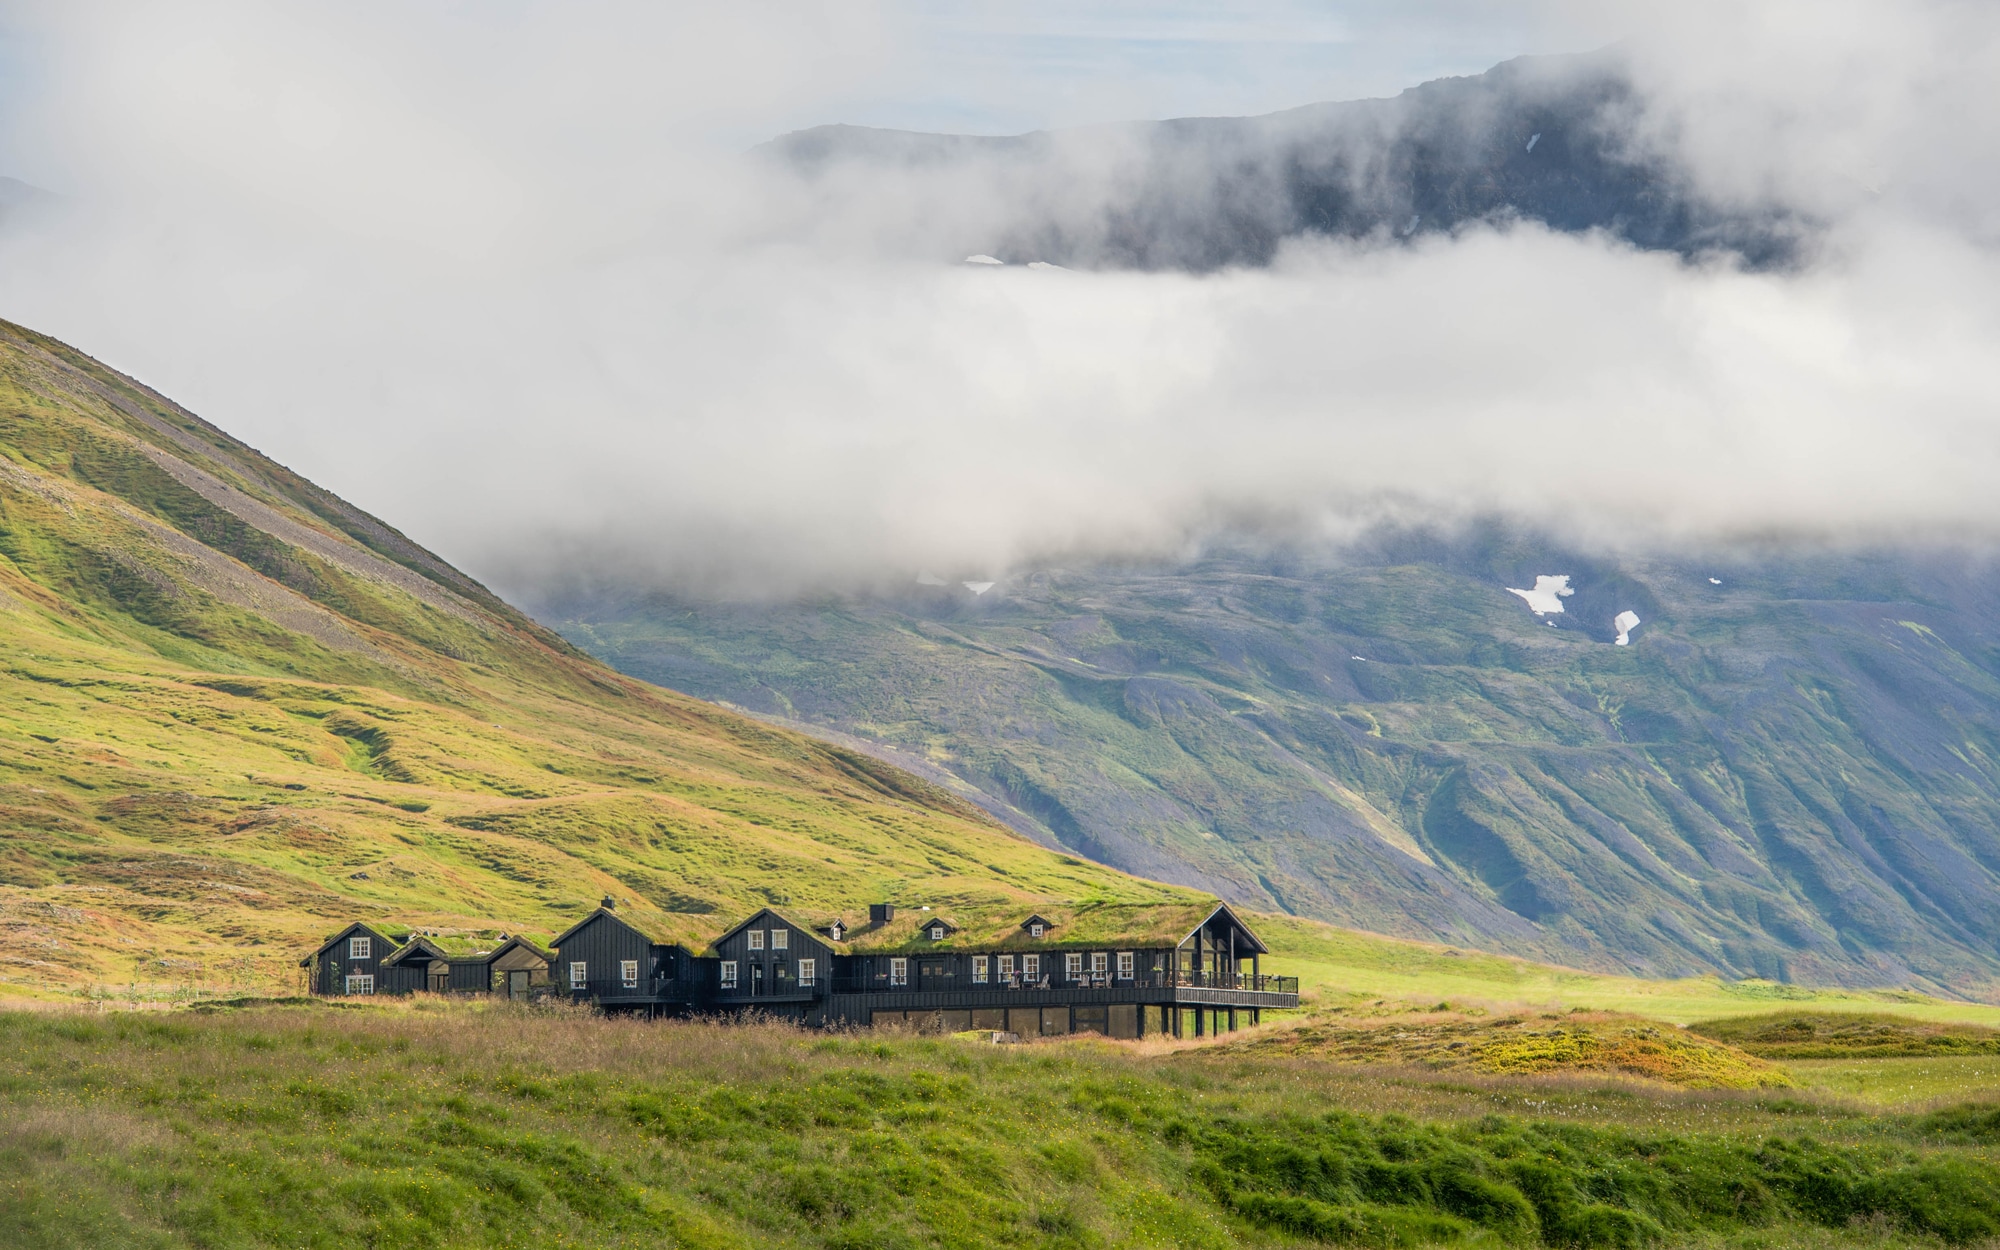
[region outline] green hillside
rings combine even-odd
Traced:
[[[351,918],[382,919],[444,931],[556,932],[607,893],[668,931],[702,939],[759,904],[780,902],[807,916],[856,913],[870,901],[951,904],[1196,902],[1197,893],[1145,882],[1032,845],[941,791],[870,759],[615,674],[548,633],[415,544],[137,384],[54,341],[0,323],[0,996],[88,993],[141,997],[296,985],[301,950]]]
[[[1719,975],[1826,984],[1897,984],[1990,997],[2000,957],[2000,580],[1984,560],[1940,551],[1838,552],[1799,547],[1618,561],[1495,528],[1449,538],[1394,532],[1333,555],[1220,549],[1185,564],[1027,570],[978,595],[954,585],[795,604],[717,604],[611,590],[553,595],[539,614],[579,645],[633,675],[827,733],[917,769],[1033,837],[1155,879],[1206,884],[1237,905],[1403,935],[1651,976]],[[1563,614],[1538,617],[1509,588],[1532,589],[1542,574],[1571,578]],[[1643,620],[1628,646],[1614,646],[1612,618],[1629,608]]]

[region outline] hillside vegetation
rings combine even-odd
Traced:
[[[553,933],[608,893],[666,930],[700,938],[767,901],[851,917],[869,902],[1194,901],[1196,893],[1153,884],[1032,845],[942,791],[867,758],[611,673],[402,536],[135,383],[61,344],[0,322],[0,903],[0,996],[85,992],[135,998],[296,985],[295,961],[325,933],[354,918],[384,919],[446,931]]]
[[[551,597],[542,617],[623,672],[844,738],[918,770],[1034,837],[1155,879],[1206,883],[1236,905],[1423,939],[1653,977],[1703,975],[1992,994],[2000,956],[2000,585],[1989,561],[1940,551],[1841,552],[1782,549],[1612,560],[1498,528],[1448,536],[1394,531],[1331,554],[1220,544],[1189,562],[1026,569],[981,594],[953,586],[789,604],[712,604],[613,589]],[[1570,578],[1563,613],[1537,617],[1508,588],[1533,588],[1545,574]],[[1626,646],[1614,645],[1613,617],[1629,608],[1643,620]]]

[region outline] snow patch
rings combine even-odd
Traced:
[[[1066,267],[1043,261],[1033,261],[1028,263],[1027,268],[1033,270],[1070,272]]]
[[[1718,586],[1723,584],[1721,580],[1713,577],[1709,577],[1708,580],[1710,584]]]
[[[1002,266],[1005,262],[986,254],[975,254],[966,257],[964,263],[982,265]]]
[[[992,581],[965,581],[960,584],[977,596],[982,595],[993,587],[996,583]]]
[[[1507,588],[1508,592],[1522,598],[1536,615],[1559,614],[1565,610],[1560,600],[1576,593],[1569,585],[1569,575],[1538,575],[1533,590]]]
[[[1629,645],[1631,630],[1641,624],[1641,620],[1637,614],[1629,609],[1619,613],[1613,620],[1614,628],[1618,631],[1614,643],[1619,646]]]
[[[1531,136],[1526,145],[1525,151],[1531,153],[1542,135],[1538,132]]]

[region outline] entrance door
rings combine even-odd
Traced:
[[[520,1001],[528,1000],[530,976],[529,970],[508,970],[507,975],[507,992],[510,999]]]
[[[765,992],[765,966],[759,963],[753,963],[750,968],[752,984],[751,988],[753,996],[762,996]]]
[[[920,961],[919,966],[919,989],[925,991],[939,991],[950,988],[950,979],[947,974],[947,966],[943,960],[936,961]]]

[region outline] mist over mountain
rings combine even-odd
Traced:
[[[1725,252],[1757,266],[1793,260],[1813,224],[1791,205],[1725,205],[1705,195],[1677,152],[1655,141],[1648,115],[1655,103],[1637,86],[1626,55],[1611,50],[1583,56],[1519,58],[1478,75],[1427,82],[1388,99],[1316,104],[1258,117],[1182,119],[1000,137],[931,134],[831,125],[787,134],[759,150],[798,172],[840,212],[842,199],[880,197],[885,182],[928,210],[910,241],[952,260],[970,252],[1006,262],[1205,271],[1232,265],[1269,265],[1285,241],[1305,236],[1389,242],[1485,223],[1527,220],[1564,232],[1600,231],[1634,246],[1692,256]]]

